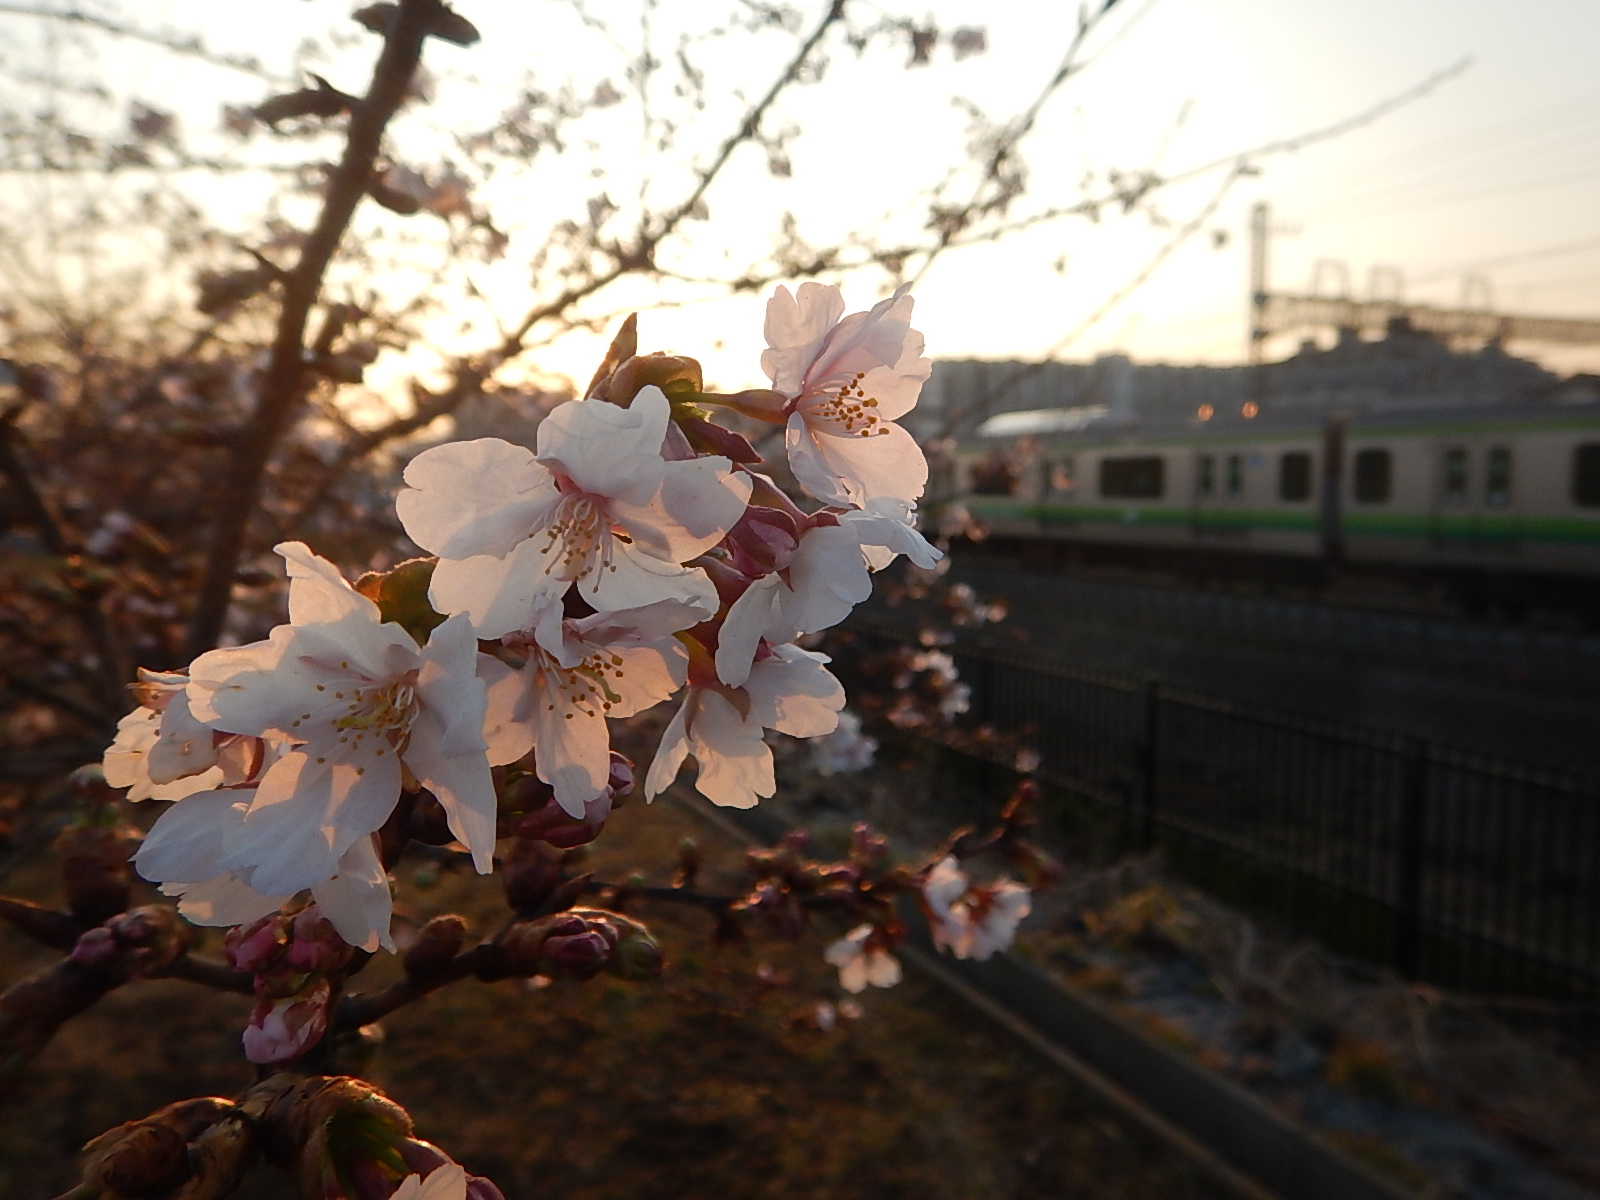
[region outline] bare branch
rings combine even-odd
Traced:
[[[323,277],[353,215],[373,179],[384,130],[400,106],[420,62],[422,45],[440,8],[439,0],[401,0],[400,12],[388,33],[368,91],[350,120],[344,155],[330,177],[321,214],[293,269],[287,274],[271,357],[255,412],[236,442],[218,502],[218,516],[207,548],[206,565],[186,636],[186,653],[197,656],[215,644],[228,610],[234,578],[245,549],[250,519],[257,507],[265,467],[304,400],[306,367],[303,345],[308,317],[321,292]]]
[[[41,944],[57,950],[70,951],[87,927],[69,913],[51,909],[14,897],[0,896],[0,916],[18,930]]]
[[[170,977],[245,996],[254,996],[254,975],[236,971],[219,961],[185,954],[175,961],[165,974]]]
[[[653,268],[654,248],[677,228],[696,208],[738,147],[756,135],[765,116],[782,92],[799,78],[809,58],[831,27],[843,18],[846,0],[831,0],[827,12],[765,95],[745,115],[739,126],[724,141],[712,163],[702,170],[690,194],[661,218],[654,228],[645,230],[633,252],[618,257],[611,268],[580,284],[570,286],[552,300],[533,308],[504,340],[496,355],[503,360],[520,352],[524,340],[536,324],[563,313],[567,308],[627,274]]]
[[[79,9],[56,9],[11,3],[0,3],[0,14],[41,19],[92,28],[115,36],[161,48],[175,54],[278,83],[288,82],[285,78],[266,71],[255,57],[229,54],[208,49],[198,38],[144,29]]]

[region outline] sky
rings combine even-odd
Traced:
[[[1365,295],[1373,267],[1400,274],[1406,299],[1449,305],[1461,301],[1464,273],[1476,272],[1500,311],[1600,316],[1600,83],[1592,64],[1600,39],[1600,5],[1591,0],[1340,0],[1121,0],[1087,46],[1090,65],[1053,96],[1024,147],[1031,188],[1017,213],[1079,198],[1083,181],[1101,189],[1110,169],[1169,174],[1341,122],[1468,58],[1471,65],[1421,99],[1340,138],[1252,160],[1261,172],[1226,187],[1222,171],[1155,193],[1154,210],[1051,222],[1001,243],[950,251],[916,283],[917,322],[934,357],[1085,359],[1111,352],[1172,363],[1241,361],[1246,349],[1249,212],[1258,201],[1272,206],[1271,286],[1306,291],[1319,262],[1342,263],[1354,293]],[[674,260],[682,269],[713,271],[767,237],[776,213],[788,207],[815,241],[880,222],[914,233],[918,212],[903,197],[960,154],[968,120],[950,98],[959,93],[997,117],[1026,106],[1055,68],[1071,35],[1074,7],[1017,0],[930,0],[914,9],[855,0],[864,20],[883,10],[987,31],[987,53],[956,63],[942,46],[930,68],[903,70],[904,54],[836,55],[824,83],[787,94],[769,125],[804,129],[792,146],[793,179],[773,180],[759,151],[742,149],[708,199],[711,216]],[[430,60],[444,81],[428,121],[446,149],[452,125],[511,102],[519,72],[532,71],[552,88],[569,75],[588,87],[621,52],[556,0],[458,0],[486,36],[472,51],[430,46]],[[777,34],[721,59],[688,153],[663,160],[642,149],[631,105],[621,106],[593,152],[486,191],[504,225],[534,229],[570,208],[596,155],[613,171],[609,191],[669,198],[781,58],[794,43]],[[643,344],[702,356],[713,379],[728,387],[759,383],[760,298],[717,299],[714,289],[678,287],[675,307],[642,314]],[[334,0],[258,0],[250,6],[150,0],[135,9],[149,27],[197,28],[216,46],[250,50],[285,68],[300,30],[348,11]],[[218,73],[202,87],[158,52],[125,47],[106,63],[111,85],[175,107],[193,123],[215,122]],[[578,335],[535,356],[540,369],[583,379],[604,342]],[[526,260],[516,258],[477,280],[508,313],[528,300]],[[1528,343],[1511,348],[1563,370],[1600,370],[1600,347],[1559,350]],[[652,11],[662,46],[706,12],[703,2],[667,0]],[[1210,201],[1217,211],[1120,302],[1109,305]],[[893,283],[876,270],[840,280],[852,307],[867,307]],[[372,43],[355,37],[337,83],[358,86]],[[655,292],[624,288],[610,307],[650,303]],[[634,13],[639,0],[607,0],[594,11]],[[226,83],[244,98],[255,85],[236,77]],[[0,50],[17,21],[0,16]],[[440,342],[484,336],[440,329]],[[1293,336],[1272,344],[1278,354],[1294,350]]]

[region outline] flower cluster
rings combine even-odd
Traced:
[[[809,283],[769,300],[762,365],[773,386],[726,396],[706,391],[693,359],[637,353],[630,319],[584,397],[558,406],[540,425],[532,449],[491,438],[437,445],[411,460],[395,507],[408,536],[431,556],[352,584],[300,542],[276,547],[289,568],[289,620],[260,642],[206,652],[184,674],[146,672],[105,762],[107,780],[137,799],[171,800],[134,860],[197,924],[240,925],[268,920],[309,891],[317,917],[355,948],[390,948],[392,842],[379,835],[403,813],[434,813],[482,872],[491,870],[507,780],[536,776],[567,818],[598,829],[616,789],[609,723],[683,694],[643,782],[647,799],[666,789],[692,755],[699,791],[718,804],[747,808],[776,789],[767,730],[813,739],[837,730],[845,694],[821,656],[798,642],[838,622],[871,593],[871,575],[901,554],[927,568],[940,556],[913,528],[927,462],[896,419],[911,408],[930,370],[904,289],[867,311],[847,315],[838,289]],[[312,969],[288,992],[273,984],[252,1024],[261,1062],[303,1043],[323,1006]],[[797,501],[754,468],[762,458],[742,435],[710,419],[717,407],[782,428],[788,469],[808,498]]]

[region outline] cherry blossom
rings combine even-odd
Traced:
[[[864,734],[861,718],[847,709],[840,712],[838,727],[832,732],[810,741],[811,758],[814,769],[822,776],[854,773],[871,768],[878,746],[877,740]]]
[[[872,940],[875,929],[871,924],[863,924],[826,948],[823,959],[838,969],[841,987],[854,994],[862,991],[869,985],[882,988],[893,987],[901,981],[902,971],[899,961]]]
[[[224,869],[240,839],[245,836],[252,789],[225,789],[189,796],[162,814],[142,843],[133,861],[140,876],[160,882],[162,893],[179,899],[179,912],[194,925],[231,926],[247,923],[283,907],[295,892],[264,894],[246,882],[246,873]],[[392,900],[387,872],[383,869],[371,836],[356,838],[325,877],[308,885],[319,908],[346,942],[369,951],[395,948],[390,931]]]
[[[935,943],[958,958],[984,960],[1013,942],[1017,926],[1032,908],[1029,888],[1007,879],[989,887],[973,884],[962,870],[955,856],[948,856],[930,870],[923,884],[922,896]]]
[[[486,735],[498,759],[513,760],[533,748],[537,776],[554,788],[556,801],[571,817],[584,818],[587,806],[606,792],[613,771],[607,717],[627,717],[669,698],[684,682],[688,654],[672,635],[703,620],[703,610],[676,600],[576,619],[564,618],[561,601],[547,596],[535,611],[534,628],[505,636],[506,649],[526,656],[520,671],[493,659],[482,659],[479,670],[490,684]]]
[[[844,315],[844,301],[837,287],[807,282],[793,295],[781,285],[768,302],[764,332],[769,346],[761,362],[776,392],[786,398],[786,446],[791,468],[806,492],[828,503],[858,506],[886,497],[913,504],[927,483],[926,459],[910,434],[894,422],[914,406],[923,383],[931,376],[931,361],[922,356],[923,336],[909,326],[913,302],[904,287],[866,312]]]
[[[931,567],[942,555],[897,514],[910,510],[899,501],[875,501],[871,509],[817,514],[783,567],[755,580],[730,607],[719,636],[716,664],[720,681],[733,687],[743,684],[760,640],[777,645],[830,627],[844,619],[856,605],[870,596],[872,588],[869,572],[886,566],[900,553],[906,553],[918,566]]]
[[[108,786],[126,788],[128,800],[172,800],[247,778],[261,750],[258,742],[217,733],[191,715],[186,694],[188,675],[140,669],[134,689],[142,703],[120,720],[114,741],[103,756],[103,769]]]
[[[320,1041],[326,1030],[331,989],[327,979],[318,979],[306,994],[260,1001],[253,1010],[242,1039],[246,1058],[256,1064],[278,1064],[298,1058]]]
[[[538,427],[536,453],[493,438],[439,445],[417,456],[404,471],[408,488],[397,497],[397,512],[411,539],[439,558],[429,596],[441,613],[467,613],[480,637],[496,637],[524,627],[537,597],[562,594],[574,582],[584,599],[601,612],[641,607],[660,600],[676,600],[715,612],[715,590],[701,570],[680,565],[715,545],[743,515],[751,484],[725,458],[710,456],[667,462],[660,452],[669,427],[670,405],[659,387],[646,386],[626,409],[602,400],[574,400],[558,406]]]
[[[414,1174],[406,1177],[393,1194],[390,1200],[466,1200],[468,1193],[468,1177],[463,1167],[453,1163],[436,1167],[425,1178]]]
[[[290,624],[277,627],[265,641],[206,653],[193,663],[187,697],[195,717],[220,730],[279,739],[291,745],[262,775],[238,829],[217,864],[266,897],[291,894],[334,878],[346,851],[384,824],[403,786],[425,786],[441,801],[453,832],[471,851],[480,873],[491,869],[496,801],[483,734],[486,705],[485,684],[477,677],[477,641],[464,615],[440,623],[422,648],[400,625],[382,622],[376,604],[350,587],[333,566],[297,542],[276,547],[288,564]],[[183,802],[167,819],[186,820]],[[169,872],[163,881],[190,882]]]
[[[734,688],[711,681],[697,686],[693,678],[684,701],[664,735],[646,778],[646,798],[653,798],[672,783],[686,758],[692,754],[698,766],[697,790],[720,806],[746,808],[773,794],[776,788],[771,750],[762,738],[765,728],[808,739],[834,730],[844,701],[843,687],[825,668],[828,657],[787,644],[769,648],[754,663],[743,686]]]

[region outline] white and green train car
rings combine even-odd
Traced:
[[[1505,407],[1367,414],[1346,418],[1276,415],[1138,431],[1096,430],[1018,435],[1027,422],[1012,419],[1008,436],[978,439],[955,457],[945,496],[957,498],[999,538],[1151,547],[1191,547],[1362,563],[1472,568],[1600,578],[1600,405]]]

